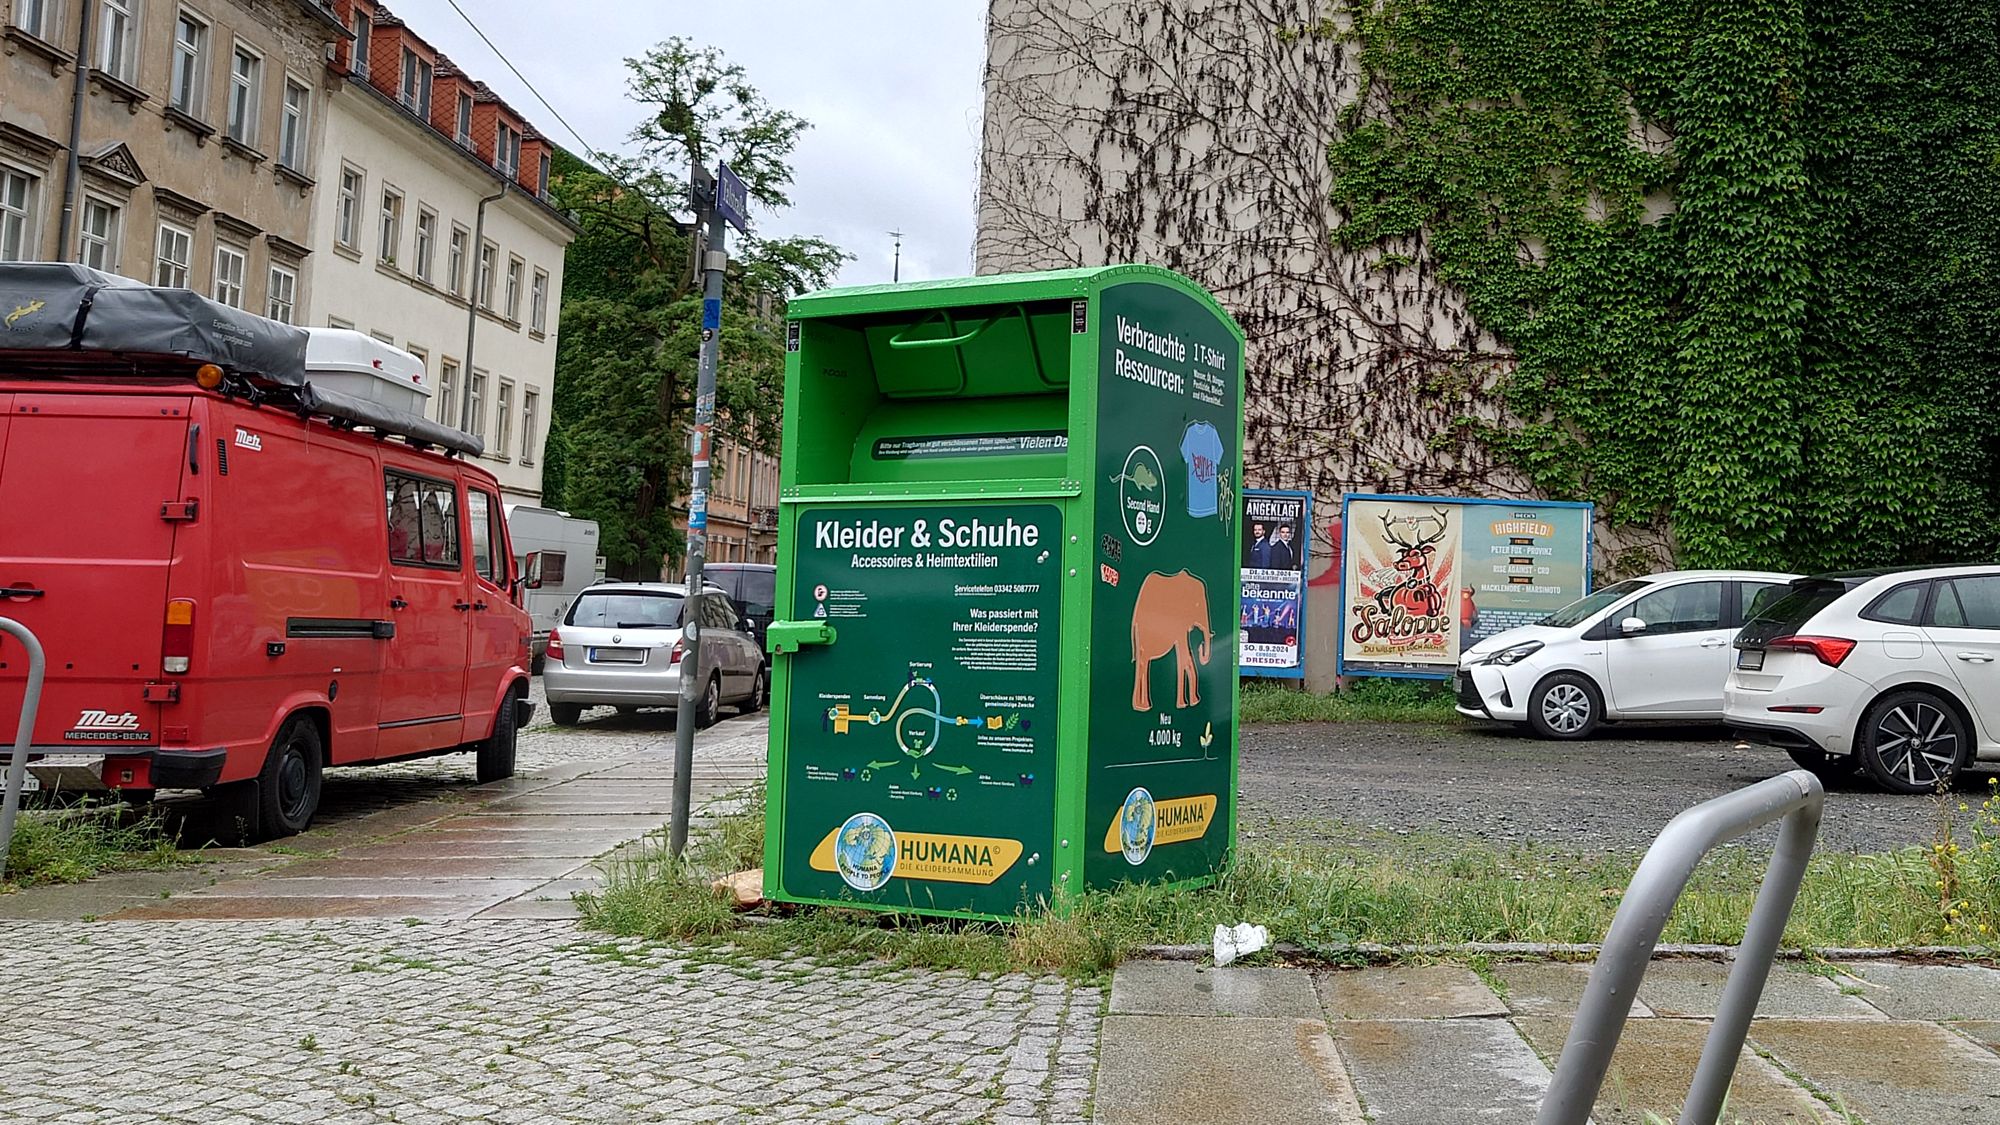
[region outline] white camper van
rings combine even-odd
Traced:
[[[532,672],[540,674],[549,633],[574,597],[605,574],[605,561],[599,552],[599,526],[595,521],[575,518],[565,512],[520,504],[507,506],[507,520],[517,565],[525,585],[524,606],[533,619]]]

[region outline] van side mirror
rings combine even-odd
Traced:
[[[1619,627],[1621,633],[1626,636],[1634,636],[1642,634],[1647,631],[1648,625],[1644,620],[1636,617],[1628,617],[1621,621]]]
[[[542,571],[542,552],[531,552],[526,556],[522,586],[527,589],[539,589],[543,586]]]

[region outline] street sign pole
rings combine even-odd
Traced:
[[[723,206],[733,206],[737,213],[727,217],[741,228],[740,203],[722,200],[717,179],[696,163],[691,169],[690,184],[700,227],[707,238],[699,261],[705,276],[701,339],[691,452],[691,470],[686,547],[686,578],[688,598],[685,603],[683,634],[685,649],[681,664],[681,686],[677,723],[672,816],[670,828],[670,856],[678,860],[685,849],[691,815],[691,781],[695,727],[700,706],[709,686],[699,679],[702,623],[695,599],[702,593],[706,550],[707,503],[711,478],[711,430],[714,412],[724,276],[727,263]],[[737,179],[723,165],[722,178],[725,182]]]

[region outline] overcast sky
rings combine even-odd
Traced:
[[[855,256],[838,279],[842,285],[890,281],[892,229],[904,231],[901,276],[906,281],[971,274],[985,0],[789,0],[688,2],[679,0],[457,0],[461,7],[592,148],[622,152],[641,111],[627,97],[625,60],[676,34],[722,51],[775,106],[797,113],[812,124],[795,153],[794,207],[784,213],[752,215],[760,235],[822,235]],[[488,83],[541,132],[574,151],[578,143],[471,30],[446,0],[388,0],[394,13],[473,76]]]

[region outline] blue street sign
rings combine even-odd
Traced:
[[[741,233],[747,234],[747,188],[741,179],[726,165],[718,165],[716,208],[718,214]]]

